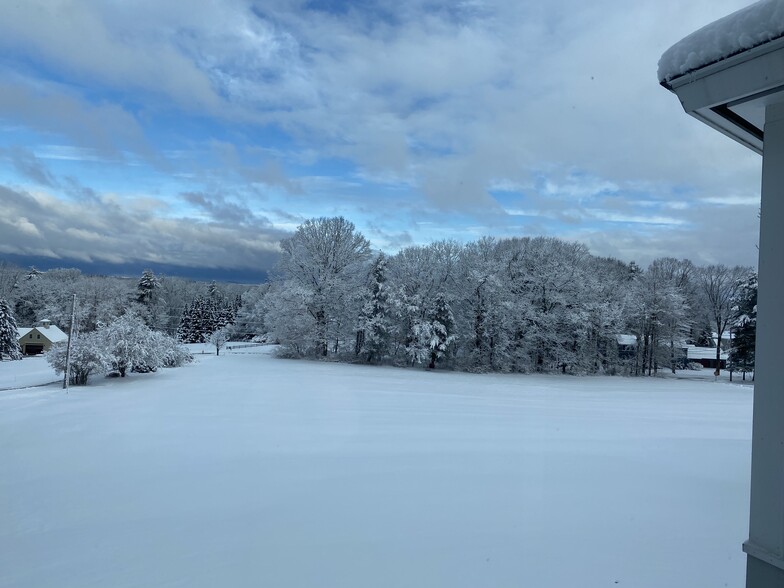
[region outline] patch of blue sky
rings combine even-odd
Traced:
[[[331,15],[344,17],[350,14],[359,13],[365,15],[365,24],[371,26],[393,26],[403,24],[400,15],[401,11],[395,9],[395,3],[388,3],[371,0],[360,2],[345,0],[309,0],[304,7],[308,10],[327,13]]]

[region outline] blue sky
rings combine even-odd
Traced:
[[[644,264],[659,256],[688,257],[698,263],[756,264],[760,158],[685,115],[675,97],[656,84],[657,62],[664,50],[690,32],[747,4],[741,1],[576,2],[464,1],[330,2],[218,0],[211,2],[160,1],[120,2],[31,0],[0,5],[0,255],[16,261],[92,267],[160,267],[171,273],[254,279],[273,266],[280,241],[307,217],[341,215],[351,219],[376,247],[388,251],[445,238],[467,241],[482,236],[550,235],[583,242],[594,252]]]

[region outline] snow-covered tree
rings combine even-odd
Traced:
[[[12,297],[13,292],[18,286],[23,276],[23,270],[17,266],[4,260],[0,260],[0,298],[4,298],[8,302]]]
[[[391,310],[387,282],[387,258],[382,252],[374,260],[371,266],[368,279],[368,286],[358,321],[355,346],[355,355],[363,354],[368,362],[377,362],[383,359],[389,352],[390,339],[393,329],[390,317]]]
[[[230,337],[231,331],[229,327],[221,327],[210,334],[208,342],[215,347],[216,351],[216,355],[220,356],[219,355],[220,351],[225,345],[229,341]]]
[[[491,238],[483,238],[476,242],[467,244],[463,250],[460,262],[462,272],[459,280],[462,304],[458,306],[457,319],[462,325],[461,329],[467,349],[466,368],[476,371],[487,371],[504,368],[507,363],[505,353],[507,339],[505,335],[506,329],[508,302],[502,282],[502,267],[498,254],[497,242]]]
[[[731,323],[733,315],[733,307],[743,280],[749,273],[751,269],[738,266],[730,268],[724,265],[711,265],[698,269],[697,277],[700,290],[711,325],[715,329],[716,337],[716,365],[720,366],[720,357],[722,349],[721,341]]]
[[[286,288],[294,290],[303,296],[284,297],[297,305],[304,301],[306,312],[312,321],[311,336],[314,344],[305,346],[314,350],[317,355],[326,356],[330,348],[337,353],[342,340],[353,334],[360,298],[356,295],[363,276],[364,265],[371,253],[368,240],[358,232],[353,224],[342,217],[310,219],[298,227],[293,236],[281,242],[282,253],[279,265]],[[279,313],[274,324],[267,318],[275,332],[280,333],[287,328]],[[295,317],[299,327],[299,317]]]
[[[264,316],[264,322],[271,339],[279,341],[284,347],[287,354],[296,357],[310,355],[316,355],[321,350],[317,348],[318,341],[314,336],[314,320],[308,309],[312,296],[312,290],[293,285],[287,282],[278,282],[273,284],[263,302]]]
[[[693,268],[689,262],[676,260],[671,258],[661,258],[653,261],[646,272],[637,273],[628,291],[627,305],[631,312],[630,317],[629,330],[637,336],[638,341],[635,374],[656,374],[661,366],[667,366],[674,374],[676,357],[675,351],[676,343],[680,344],[689,328],[690,311],[687,299],[689,288],[689,281]]]
[[[73,385],[86,385],[90,375],[114,369],[124,376],[128,370],[145,372],[153,371],[159,367],[179,367],[193,360],[193,356],[172,337],[160,332],[150,330],[138,316],[128,313],[96,331],[81,334],[73,339],[71,343],[70,374],[69,383]],[[63,342],[55,344],[47,353],[47,360],[57,373],[63,373],[65,369],[67,344]]]
[[[729,362],[733,370],[743,372],[745,379],[745,373],[754,371],[755,361],[756,328],[757,314],[757,273],[752,271],[747,278],[741,281],[739,290],[734,300],[732,322],[732,346],[729,353]]]
[[[264,319],[266,308],[265,298],[270,289],[270,284],[268,283],[251,288],[241,295],[241,304],[236,304],[237,310],[233,323],[234,336],[239,340],[251,340],[254,336],[263,335],[267,332],[267,328]]]
[[[233,303],[220,297],[207,297],[199,296],[186,306],[182,314],[178,331],[178,336],[183,343],[200,343],[207,342],[211,334],[221,328],[233,323],[235,310]]]
[[[155,349],[155,355],[160,366],[168,368],[180,367],[193,361],[193,355],[189,352],[187,348],[179,343],[176,338],[168,335],[159,331],[150,331],[150,341],[151,347]]]
[[[137,284],[136,293],[136,300],[141,304],[148,306],[153,303],[160,285],[159,281],[151,270],[147,269],[144,270],[140,279]]]
[[[450,346],[457,338],[455,332],[455,320],[450,306],[443,293],[438,293],[435,298],[433,306],[427,317],[427,321],[420,324],[420,335],[427,339],[427,345],[429,349],[429,362],[428,367],[432,369],[436,368],[436,363],[441,361],[447,356]]]
[[[17,325],[11,310],[10,306],[5,299],[0,298],[0,362],[4,359],[18,360],[22,358],[22,355],[18,340],[19,335],[17,331]]]
[[[102,333],[94,331],[74,337],[71,343],[70,356],[69,385],[86,385],[91,374],[104,372],[112,367],[112,357],[107,348],[105,339]],[[66,368],[67,342],[61,342],[53,345],[46,354],[46,358],[57,374],[64,373]]]
[[[407,361],[421,362],[425,359],[416,359],[423,351],[423,332],[427,329],[428,315],[432,310],[438,293],[454,292],[460,275],[459,266],[462,246],[454,241],[438,241],[425,246],[413,246],[405,248],[389,260],[388,268],[390,300],[392,305],[395,324],[393,346],[393,355],[404,354]]]
[[[100,335],[104,338],[107,350],[111,358],[112,367],[124,378],[127,371],[136,368],[141,368],[145,371],[153,370],[162,365],[161,351],[154,343],[152,332],[136,314],[129,312],[114,321],[99,331]]]

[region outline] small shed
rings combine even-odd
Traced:
[[[68,340],[68,335],[48,320],[44,319],[39,326],[18,328],[18,341],[23,354],[26,355],[38,355],[49,350],[54,343],[62,342]]]

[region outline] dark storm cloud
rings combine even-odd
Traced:
[[[5,212],[0,218],[0,253],[120,264],[147,262],[197,268],[251,269],[265,271],[273,267],[278,255],[278,241],[288,233],[270,227],[261,220],[252,224],[228,225],[213,221],[205,222],[190,218],[167,218],[161,214],[167,209],[163,202],[153,199],[121,200],[103,195],[99,201],[88,206],[81,202],[65,202],[51,195],[39,193],[32,194],[0,185],[0,208]]]

